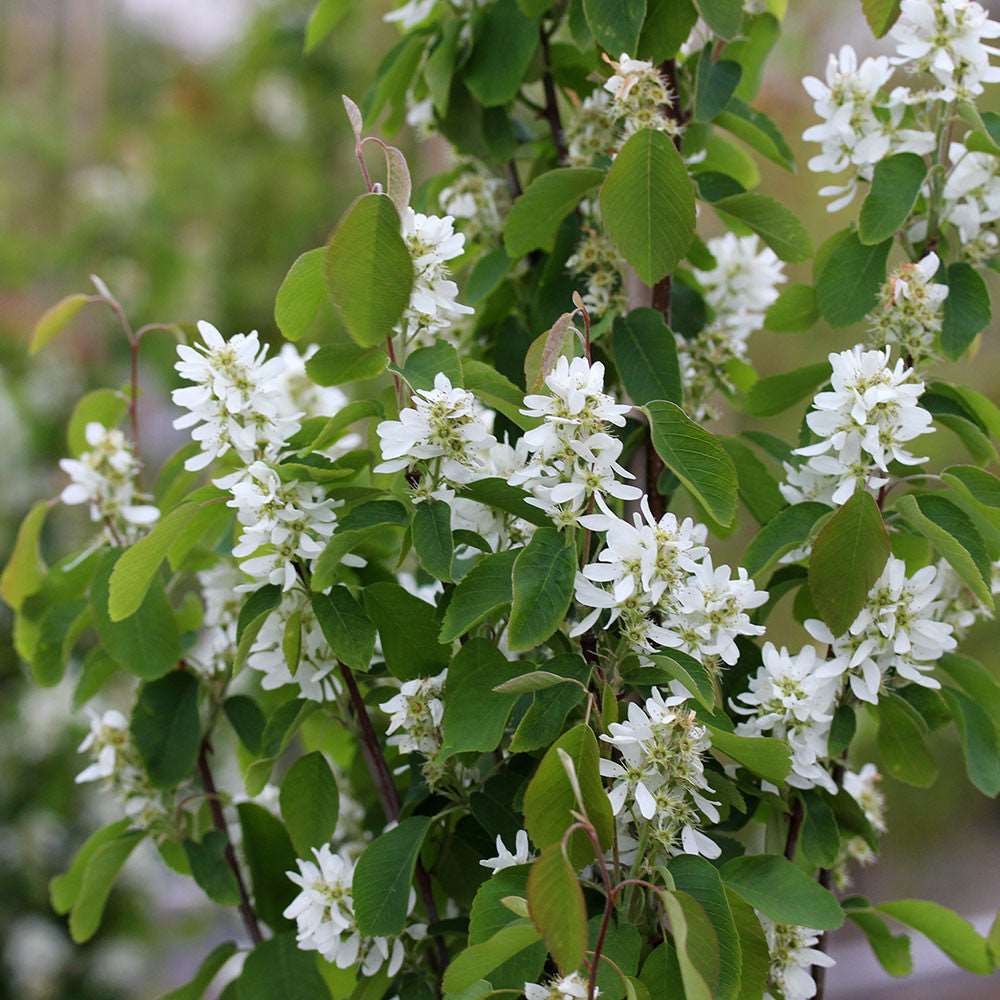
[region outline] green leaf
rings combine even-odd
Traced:
[[[815,289],[809,285],[798,283],[793,283],[786,286],[781,292],[777,300],[766,310],[763,327],[769,331],[790,333],[807,331],[818,321],[819,317]]]
[[[321,346],[318,352],[306,361],[306,370],[309,378],[321,386],[334,386],[376,378],[384,372],[388,363],[388,358],[383,344],[363,349],[352,341]]]
[[[277,932],[289,926],[282,913],[295,897],[299,889],[287,878],[286,871],[297,871],[295,852],[287,832],[281,821],[265,808],[252,802],[238,803],[237,810],[243,836],[243,852],[252,882],[254,907],[257,915]]]
[[[927,937],[959,967],[978,975],[989,975],[994,969],[994,963],[986,942],[969,923],[952,910],[931,901],[908,899],[883,903],[875,907],[877,911],[884,913]]]
[[[726,896],[740,940],[742,962],[741,973],[741,989],[737,1000],[756,1000],[763,994],[769,975],[770,958],[767,940],[759,920],[753,908],[734,892],[727,888]]]
[[[111,676],[118,670],[118,666],[113,660],[101,647],[95,646],[87,655],[83,663],[73,696],[73,710],[78,710],[86,704],[100,691]]]
[[[641,31],[636,57],[658,64],[675,56],[689,36],[698,18],[698,13],[691,0],[647,0],[647,15]]]
[[[967,695],[989,714],[995,725],[1000,726],[1000,685],[990,670],[972,658],[954,653],[947,653],[937,662],[937,667],[958,684]]]
[[[940,339],[943,352],[953,360],[957,360],[980,332],[989,325],[991,318],[991,305],[989,291],[981,275],[968,263],[959,261],[948,266],[946,280],[949,291],[945,301]]]
[[[740,32],[743,20],[743,5],[741,0],[695,0],[696,5],[703,19],[714,34],[726,40],[736,37]]]
[[[840,849],[840,833],[835,814],[827,799],[814,789],[800,792],[804,810],[804,816],[799,843],[799,847],[803,855],[815,868],[833,868],[836,864]]]
[[[26,598],[38,592],[42,585],[47,569],[41,552],[40,543],[41,534],[50,505],[48,501],[38,501],[30,509],[18,527],[13,549],[0,577],[0,595],[8,605],[16,611],[20,610]]]
[[[671,650],[671,655],[656,654],[651,657],[655,670],[662,673],[662,679],[649,667],[642,668],[636,673],[627,674],[628,683],[669,684],[669,680],[678,680],[691,694],[694,698],[710,712],[714,711],[716,699],[713,678],[700,662],[678,650]],[[642,679],[647,672],[653,674],[647,683]]]
[[[690,894],[680,891],[663,891],[660,896],[669,919],[685,1000],[711,1000],[713,993],[710,984],[717,982],[719,966],[719,955],[717,938],[707,915],[701,905]]]
[[[895,977],[906,977],[912,973],[912,961],[910,951],[910,938],[904,934],[894,935],[878,914],[871,907],[855,908],[849,900],[845,900],[844,905],[847,916],[864,934],[876,957],[886,972]]]
[[[514,562],[522,549],[515,548],[482,557],[473,568],[457,585],[445,612],[439,635],[439,642],[449,643],[482,622],[490,613],[512,601],[512,577]]]
[[[70,911],[79,893],[87,866],[100,848],[124,834],[129,828],[130,820],[125,818],[97,830],[88,837],[77,851],[67,871],[52,878],[49,884],[49,893],[52,909],[62,916]]]
[[[528,545],[520,551],[514,563],[512,578],[512,606],[509,624],[508,643],[511,651],[523,651],[539,645],[555,632],[565,620],[573,594],[576,569],[576,549],[571,540],[563,536],[554,528],[541,528],[536,531]]]
[[[794,171],[795,165],[792,153],[786,142],[772,120],[765,114],[751,107],[735,96],[730,101],[725,110],[716,117],[716,124],[741,139],[766,158],[789,171]]]
[[[82,944],[91,938],[99,927],[110,891],[119,872],[133,850],[145,836],[145,831],[135,831],[125,832],[100,844],[89,858],[83,871],[70,913],[69,922],[70,935],[75,943]]]
[[[906,700],[890,692],[883,692],[875,709],[879,721],[878,738],[878,747],[882,765],[887,772],[899,780],[916,787],[927,788],[932,786],[937,777],[938,767],[926,744],[927,727],[922,717]]]
[[[906,223],[919,195],[927,173],[926,163],[922,157],[910,152],[902,152],[884,159],[876,165],[871,187],[861,208],[858,226],[858,236],[863,245],[874,245],[893,238]]]
[[[612,348],[616,369],[627,392],[636,405],[643,405],[654,400],[664,400],[681,404],[683,393],[674,334],[667,326],[660,311],[649,308],[640,308],[632,311],[626,316],[618,316],[614,318]]]
[[[483,638],[473,638],[464,644],[451,663],[445,684],[442,759],[456,753],[470,751],[493,752],[502,739],[507,720],[519,694],[500,692],[493,689],[512,678],[512,666],[492,643]]]
[[[880,38],[887,34],[899,16],[901,0],[861,0],[864,15],[876,38]]]
[[[292,341],[300,340],[310,332],[321,309],[328,302],[324,274],[324,263],[326,249],[322,247],[302,253],[295,261],[280,285],[275,299],[274,314],[275,322],[284,337]]]
[[[352,891],[356,921],[360,932],[370,936],[399,935],[405,926],[412,880],[420,851],[433,819],[427,816],[412,816],[401,821],[398,826],[376,838],[362,853],[355,868]]]
[[[787,743],[783,740],[771,737],[756,737],[738,736],[733,733],[707,725],[713,748],[719,750],[762,778],[775,784],[781,784],[791,769],[791,754]]]
[[[587,916],[583,893],[575,872],[564,854],[560,843],[553,843],[544,849],[538,859],[532,864],[527,886],[527,896],[530,915],[533,922],[545,941],[550,953],[562,972],[567,975],[577,970],[582,964],[587,941]]]
[[[600,997],[609,1000],[627,1000],[626,984],[620,976],[633,974],[638,971],[640,954],[643,946],[639,931],[622,916],[609,921],[605,937],[602,958],[596,979]],[[602,915],[596,913],[588,922],[588,949],[594,950],[602,921]]]
[[[437,673],[447,665],[450,658],[450,647],[437,641],[440,626],[432,606],[412,595],[395,582],[379,582],[364,589],[364,605],[368,615],[377,626],[387,667],[394,676],[401,680],[430,676]]]
[[[739,84],[743,69],[738,63],[724,59],[716,61],[711,56],[711,46],[706,46],[700,54],[697,64],[693,121],[700,123],[710,123],[725,108]]]
[[[796,215],[774,198],[755,192],[746,192],[725,197],[714,202],[714,208],[741,221],[757,234],[782,260],[790,262],[801,262],[811,257],[812,249],[808,233]]]
[[[424,570],[437,580],[452,581],[454,551],[454,545],[451,528],[451,506],[442,500],[426,499],[416,505],[411,526],[411,531],[414,549]]]
[[[583,197],[604,180],[604,171],[590,168],[573,167],[554,169],[539,175],[515,201],[504,223],[503,236],[507,254],[513,261],[537,248],[551,253],[561,223],[577,206]]]
[[[448,111],[460,36],[463,22],[458,19],[449,19],[444,24],[440,40],[427,57],[424,68],[424,77],[435,110],[443,118],[448,115]]]
[[[223,704],[223,711],[243,745],[254,755],[258,754],[266,723],[266,719],[262,710],[254,699],[246,695],[234,695],[226,698]]]
[[[886,261],[892,244],[891,238],[873,246],[863,246],[855,230],[849,229],[833,236],[816,255],[815,284],[819,311],[832,327],[847,326],[860,320],[875,307],[885,276]]]
[[[793,924],[824,930],[835,929],[843,924],[844,913],[832,894],[799,868],[784,858],[776,855],[756,855],[734,858],[722,865],[720,874],[727,885],[748,903],[778,923]]]
[[[504,926],[486,941],[467,947],[452,960],[445,972],[442,985],[448,995],[460,993],[472,986],[499,966],[532,944],[540,940],[540,935],[531,922],[523,919]]]
[[[754,416],[771,416],[783,412],[803,399],[812,396],[816,388],[829,380],[831,370],[829,362],[821,362],[780,374],[761,379],[754,383],[747,395],[746,404],[746,412]]]
[[[489,477],[466,485],[459,491],[459,496],[476,501],[514,515],[540,527],[551,526],[551,521],[539,508],[526,503],[527,494],[518,487],[511,486],[503,479]]]
[[[948,705],[961,737],[968,775],[973,784],[986,796],[993,798],[1000,794],[1000,750],[995,726],[984,708],[961,692],[945,688],[942,693]]]
[[[391,198],[381,194],[365,194],[356,199],[332,236],[326,248],[326,276],[327,288],[351,337],[363,348],[383,344],[409,302],[413,278],[413,263],[401,235],[399,218]]]
[[[163,995],[159,1000],[201,1000],[205,992],[221,969],[238,950],[234,942],[225,942],[215,947],[202,961],[194,977],[186,984]]]
[[[526,417],[522,412],[524,393],[510,380],[488,364],[474,359],[464,359],[462,363],[465,388],[473,393],[484,403],[501,413],[515,425],[524,429],[529,429],[537,425],[537,418]]]
[[[600,201],[605,229],[619,250],[646,285],[653,285],[674,269],[686,253],[694,236],[695,220],[694,188],[681,155],[665,132],[642,129],[629,138],[617,156],[601,188]]]
[[[389,366],[403,376],[414,390],[429,390],[433,388],[436,375],[441,372],[446,375],[454,386],[459,387],[463,385],[462,363],[457,351],[452,345],[442,340],[430,346],[417,349],[408,356],[402,368]]]
[[[540,849],[559,842],[566,830],[574,821],[570,811],[578,811],[579,807],[560,755],[561,750],[572,760],[586,813],[597,832],[602,845],[607,846],[611,841],[613,826],[610,804],[598,771],[599,750],[592,730],[582,722],[566,733],[549,748],[528,785],[524,797],[524,812],[525,826],[533,843]],[[570,842],[570,856],[574,863],[584,864],[593,857],[591,846],[577,833]]]
[[[498,288],[510,269],[512,262],[501,245],[482,255],[474,264],[466,280],[463,290],[463,300],[473,306],[484,300]]]
[[[365,671],[369,669],[374,651],[376,626],[344,585],[333,586],[329,594],[311,593],[312,606],[321,629],[336,659],[356,671]]]
[[[85,600],[76,600],[54,604],[45,609],[38,623],[38,637],[31,657],[32,677],[42,687],[51,687],[59,683],[63,678],[69,657],[77,640],[90,623],[92,613]]]
[[[989,583],[989,563],[981,538],[968,516],[958,507],[943,497],[927,494],[909,494],[899,498],[895,506],[906,522],[914,531],[926,538],[951,565],[981,603],[988,608],[993,608],[993,600]]]
[[[520,720],[509,745],[510,753],[521,753],[548,747],[561,734],[568,713],[584,699],[586,693],[582,688],[590,674],[590,669],[580,656],[573,654],[565,654],[545,663],[545,670],[532,673],[561,677],[569,681],[552,687],[535,691],[529,707]]]
[[[89,423],[96,422],[109,429],[117,426],[128,411],[128,401],[122,392],[107,388],[99,388],[84,394],[75,405],[67,427],[67,442],[70,454],[77,458],[91,448],[86,439],[86,428]]]
[[[769,522],[787,503],[781,493],[777,482],[768,469],[750,448],[737,438],[721,437],[720,441],[733,463],[737,473],[739,497],[757,522],[763,524]]]
[[[318,969],[315,955],[298,947],[294,933],[282,933],[257,945],[248,955],[238,982],[238,1000],[330,1000],[331,995]]]
[[[230,840],[227,835],[217,830],[212,829],[205,833],[200,842],[189,839],[185,839],[182,846],[194,879],[210,899],[224,906],[236,906],[240,903],[239,889],[233,872],[226,861],[225,852]]]
[[[583,0],[583,7],[587,23],[598,45],[616,60],[624,53],[635,53],[639,44],[639,38],[646,16],[647,0]]]
[[[888,533],[874,499],[866,491],[858,491],[829,518],[815,538],[808,572],[809,592],[818,612],[835,635],[845,633],[864,605],[869,591],[879,577],[889,555],[890,545]]]
[[[477,31],[477,40],[464,70],[464,83],[483,107],[489,108],[507,104],[517,95],[539,42],[538,19],[529,17],[518,7],[517,0],[497,0],[483,12]]]
[[[738,483],[736,471],[731,459],[717,438],[689,418],[678,405],[666,401],[653,401],[645,407],[650,420],[652,442],[657,453],[693,496],[721,526],[733,525],[736,513]]]
[[[318,848],[332,839],[339,815],[339,790],[332,770],[321,752],[314,751],[299,758],[285,774],[280,787],[280,800],[281,814],[298,857],[309,858],[312,848]]]
[[[817,522],[831,510],[827,505],[810,500],[783,509],[761,528],[749,545],[741,563],[751,577],[758,577],[786,553],[805,544]]]
[[[35,325],[29,344],[29,353],[35,354],[47,345],[64,329],[83,307],[93,300],[91,296],[83,293],[77,293],[67,296],[45,311]]]
[[[193,772],[198,753],[201,735],[198,708],[198,682],[192,674],[181,670],[174,670],[165,677],[142,684],[130,724],[130,731],[151,780],[156,787],[167,788],[177,784]]]

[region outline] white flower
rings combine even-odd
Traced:
[[[305,365],[318,351],[318,345],[309,345],[301,352],[293,343],[284,343],[277,356],[283,366],[276,380],[280,394],[279,409],[283,417],[290,418],[330,417],[337,414],[348,402],[348,398],[340,388],[320,386],[310,378]]]
[[[816,947],[819,942],[820,931],[792,925],[775,924],[768,917],[758,914],[766,936],[770,956],[769,977],[765,1000],[808,1000],[815,996],[817,988],[812,976],[812,967],[817,966],[828,968],[836,964],[832,958]]]
[[[120,430],[107,428],[98,422],[89,422],[85,428],[85,438],[89,449],[77,459],[63,458],[59,465],[72,481],[62,491],[60,498],[67,505],[88,504],[91,520],[104,525],[112,540],[132,540],[137,534],[137,530],[150,525],[158,519],[160,512],[155,506],[135,503],[140,497],[135,484],[140,464],[129,441]]]
[[[605,90],[597,90],[584,98],[580,105],[568,119],[565,130],[565,139],[567,147],[567,161],[570,166],[590,167],[596,157],[613,155],[617,145],[619,132],[617,108],[613,108],[610,94]]]
[[[678,134],[679,126],[665,111],[674,104],[674,96],[659,71],[651,62],[633,58],[624,52],[617,61],[607,60],[615,72],[604,84],[604,89],[612,96],[612,107],[622,127],[622,143],[640,129],[651,128],[673,135]]]
[[[496,836],[497,857],[480,860],[481,866],[491,869],[494,874],[507,868],[526,864],[534,858],[530,848],[527,831],[519,830],[516,835],[514,852],[509,851],[506,847],[501,836]]]
[[[405,4],[385,14],[382,19],[386,22],[398,23],[405,32],[425,20],[433,10],[438,0],[409,0]]]
[[[174,367],[182,378],[196,384],[172,391],[174,404],[190,411],[173,422],[176,429],[193,428],[190,435],[202,448],[201,453],[188,459],[184,467],[197,471],[233,449],[245,464],[264,457],[274,458],[286,439],[298,429],[297,419],[282,412],[283,388],[281,382],[284,364],[279,357],[267,359],[268,347],[260,345],[257,333],[237,334],[226,341],[213,325],[201,320],[197,326],[204,343],[193,346],[178,345],[179,360]]]
[[[220,560],[216,565],[197,574],[204,604],[204,618],[195,644],[186,654],[186,661],[201,674],[208,677],[222,673],[228,667],[236,648],[236,632],[243,594],[239,589],[247,579],[228,561]]]
[[[949,158],[952,166],[945,183],[943,194],[942,218],[957,228],[960,242],[959,250],[966,259],[978,264],[997,254],[999,240],[994,226],[1000,218],[1000,160],[988,153],[970,151],[961,142],[952,142],[949,148]]]
[[[378,706],[381,710],[390,716],[387,732],[389,745],[396,746],[402,754],[415,753],[431,756],[440,749],[442,740],[441,731],[444,709],[442,697],[447,674],[445,670],[433,677],[417,678],[402,683],[398,694]]]
[[[566,260],[566,268],[572,274],[586,278],[586,287],[582,297],[585,306],[593,317],[600,317],[610,312],[618,312],[624,310],[627,304],[625,289],[625,276],[627,263],[601,225],[598,212],[596,208],[589,214],[593,216],[581,229],[581,235],[572,255]]]
[[[885,814],[885,797],[880,787],[881,775],[874,763],[866,763],[859,772],[845,771],[843,778],[843,787],[855,800],[861,808],[867,820],[878,833],[885,833],[887,829]],[[875,855],[870,846],[862,837],[852,837],[845,845],[846,858],[864,864],[871,864],[875,859]]]
[[[398,472],[422,461],[431,466],[435,477],[457,485],[469,482],[485,469],[486,453],[497,443],[480,415],[474,394],[454,386],[444,373],[437,373],[432,390],[418,390],[413,397],[413,407],[403,408],[398,419],[382,421],[377,428],[384,461],[373,470],[378,473]]]
[[[544,985],[525,983],[524,988],[525,1000],[587,1000],[589,981],[575,971],[568,976],[554,978]],[[595,989],[594,997],[600,997],[600,990]]]
[[[343,970],[358,965],[363,976],[372,976],[385,966],[389,979],[396,975],[402,964],[405,952],[402,938],[364,937],[357,927],[354,911],[352,888],[354,862],[343,853],[335,854],[327,843],[313,851],[316,860],[297,859],[298,872],[287,872],[287,877],[302,890],[285,910],[283,916],[297,923],[297,940],[300,950],[319,952],[325,960]],[[411,937],[420,938],[425,934],[425,925],[413,924],[404,933]],[[411,911],[415,901],[415,894],[411,889],[409,907]]]
[[[466,239],[470,242],[480,237],[495,238],[502,228],[504,218],[510,206],[509,188],[502,179],[487,172],[474,161],[469,161],[461,170],[451,183],[440,191],[439,204],[446,215],[460,222]]]
[[[932,251],[916,263],[905,262],[891,274],[883,287],[881,302],[868,317],[871,343],[877,348],[894,347],[901,356],[908,357],[918,364],[935,356],[937,338],[941,330],[944,312],[944,301],[948,294],[948,286],[931,280],[939,268],[940,260]]]

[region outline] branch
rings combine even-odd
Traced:
[[[542,80],[545,99],[544,114],[547,119],[552,140],[556,150],[557,158],[560,163],[564,161],[567,154],[558,103],[557,93],[551,71],[551,65],[549,37],[545,30],[540,28],[540,42],[543,59],[543,71]]]
[[[226,845],[224,851],[225,860],[235,876],[240,901],[238,909],[250,939],[254,945],[261,943],[262,936],[257,920],[229,834],[228,828],[208,758],[212,748],[207,735],[202,740],[198,758],[198,769],[206,795],[215,828],[226,837]]]
[[[804,818],[804,811],[801,799],[797,796],[793,799],[789,822],[788,832],[784,852],[785,858],[790,861],[794,860],[798,840]]]

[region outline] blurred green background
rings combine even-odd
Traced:
[[[256,328],[274,340],[273,296],[295,256],[323,242],[344,206],[360,191],[339,94],[362,95],[397,32],[380,20],[389,2],[355,3],[329,39],[308,56],[302,51],[311,0],[6,0],[0,7],[0,561],[5,561],[17,522],[32,499],[59,493],[64,423],[76,398],[90,387],[121,384],[127,378],[127,349],[121,334],[102,311],[84,312],[56,345],[30,359],[25,348],[33,323],[49,304],[69,292],[87,290],[90,272],[107,281],[136,323],[210,320],[227,333]],[[46,885],[87,833],[110,818],[96,791],[73,785],[82,726],[71,717],[67,687],[41,691],[28,681],[10,646],[10,615],[0,610],[0,998],[150,998],[185,980],[209,946],[239,929],[206,905],[194,884],[167,871],[154,852],[135,857],[114,894],[111,918],[95,941],[77,950],[48,906]],[[853,889],[877,900],[920,895],[953,906],[985,930],[1000,901],[1000,809],[969,785],[956,744],[937,738],[941,776],[932,790],[918,791],[886,779],[889,819],[882,864],[859,874]],[[804,169],[807,153],[797,139],[812,113],[798,80],[806,73],[822,74],[827,52],[848,41],[863,55],[877,52],[856,0],[792,0],[783,35],[772,58],[758,104],[787,131],[802,167],[794,176],[763,163],[764,188],[796,208],[817,242],[846,224],[851,210],[829,217],[815,193],[824,181]],[[1000,986],[958,972],[931,949],[915,948],[916,977],[894,985],[874,963],[863,943],[847,929],[835,936],[828,998],[971,998],[1000,996]],[[145,460],[154,467],[177,444],[168,399],[173,343],[159,334],[143,346]],[[852,344],[858,332],[818,329],[806,335],[756,334],[750,353],[762,375],[795,367]],[[940,372],[1000,399],[1000,347],[990,330],[976,358]],[[449,162],[442,144],[401,135],[417,181]],[[972,635],[967,650],[995,668],[1000,630],[989,622]],[[85,536],[79,512],[60,510],[50,520],[61,549]],[[747,537],[741,533],[719,544],[720,556],[737,560]],[[790,433],[800,414],[757,424],[775,433]],[[936,434],[931,453],[958,456],[959,444]],[[787,622],[777,620],[776,641],[802,642]],[[792,276],[809,281],[807,265]],[[726,430],[742,427],[730,416]]]

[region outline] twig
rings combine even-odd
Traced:
[[[230,837],[222,806],[208,759],[212,748],[207,735],[201,742],[198,759],[198,768],[215,828],[227,838],[223,857],[235,876],[240,901],[238,909],[248,934],[253,944],[259,944],[263,939],[257,920]]]
[[[790,862],[794,860],[797,845],[804,818],[804,811],[801,799],[797,795],[792,803],[784,855]]]
[[[559,162],[563,162],[567,154],[558,103],[557,93],[551,71],[551,61],[549,41],[549,35],[540,27],[540,42],[543,60],[543,70],[542,79],[545,102],[544,112]]]

